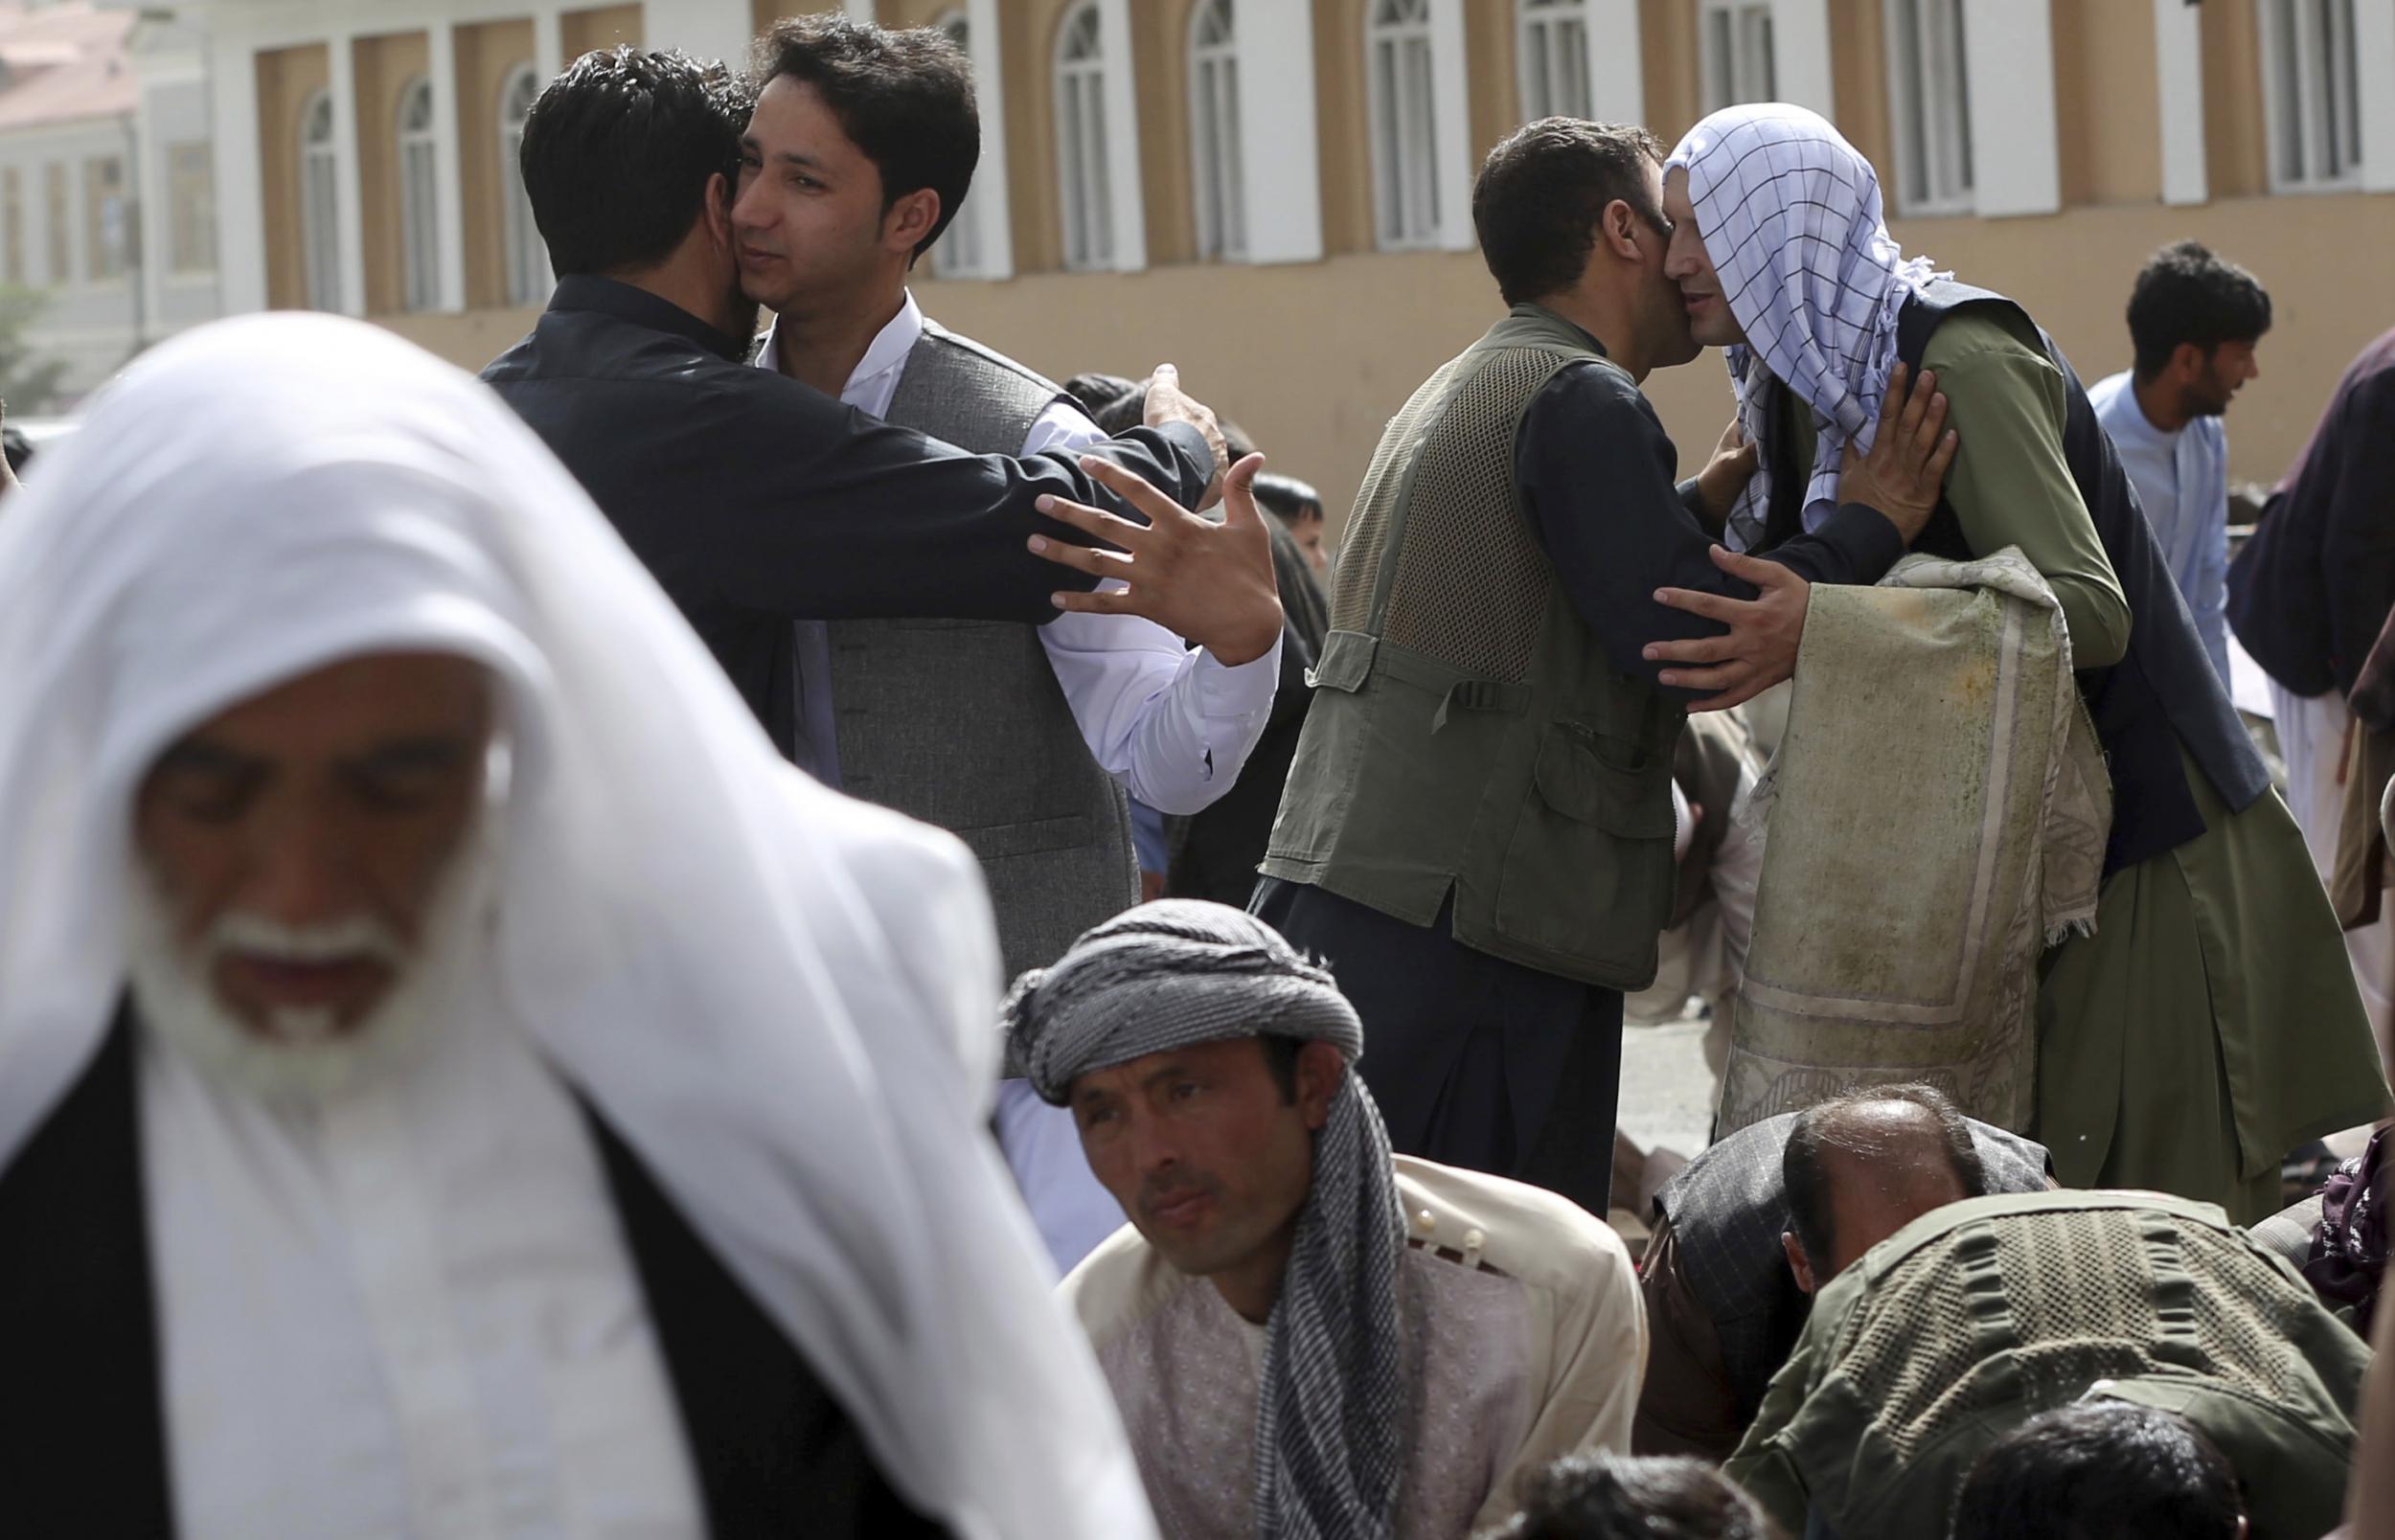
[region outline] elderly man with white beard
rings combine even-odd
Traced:
[[[0,526],[0,1525],[14,1534],[1152,1536],[1135,1472],[1088,1350],[1047,1292],[1043,1258],[987,1136],[996,949],[971,860],[951,838],[823,791],[785,765],[683,622],[567,475],[483,387],[383,332],[329,318],[262,317],[210,327],[137,362]]]

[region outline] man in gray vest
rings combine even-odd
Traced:
[[[1664,586],[1744,600],[1756,593],[1712,542],[1752,465],[1733,434],[1699,478],[1675,487],[1676,452],[1637,386],[1650,371],[1695,356],[1686,307],[1665,275],[1659,143],[1642,129],[1551,118],[1523,127],[1490,152],[1472,204],[1482,251],[1510,313],[1429,379],[1390,421],[1344,532],[1316,692],[1269,847],[1255,908],[1294,942],[1326,958],[1362,1015],[1375,1049],[1362,1069],[1399,1151],[1544,1184],[1600,1212],[1607,1205],[1624,991],[1649,983],[1674,893],[1672,762],[1690,691],[1663,687],[1645,644],[1718,634],[1711,619],[1654,602]],[[1847,484],[1848,505],[1771,556],[1812,582],[1872,583],[1896,560],[1936,496],[1922,433],[1890,428]]]
[[[1277,682],[1282,616],[1271,575],[1268,534],[1235,479],[1229,519],[1252,525],[1257,581],[1213,605],[1199,649],[1148,620],[1106,612],[1107,595],[1061,599],[1097,611],[1062,614],[1046,625],[957,622],[840,622],[821,629],[821,655],[801,658],[801,732],[812,769],[834,785],[958,832],[983,861],[1010,973],[1054,962],[1080,934],[1140,899],[1126,791],[1165,813],[1195,814],[1230,788],[1267,719]],[[747,136],[733,219],[746,294],[776,313],[758,361],[870,414],[975,451],[1031,454],[1095,443],[1106,436],[1047,378],[924,317],[907,287],[907,272],[954,216],[978,158],[979,133],[969,64],[936,30],[888,31],[833,13],[781,21],[757,45],[758,100]],[[1068,1119],[1017,1162],[1044,1166],[1111,1230],[1121,1216],[1088,1176]]]

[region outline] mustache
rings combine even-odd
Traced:
[[[396,968],[407,962],[412,949],[386,920],[362,913],[321,924],[295,927],[251,912],[234,911],[215,920],[197,946],[202,960],[212,962],[228,953],[240,953],[282,963],[307,964],[339,961],[365,961]]]

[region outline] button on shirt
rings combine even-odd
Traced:
[[[422,1058],[337,1097],[272,1104],[200,1069],[171,1044],[145,1035],[139,1075],[144,1164],[161,1325],[163,1394],[177,1527],[185,1537],[244,1536],[661,1537],[701,1535],[704,1512],[650,1315],[586,1125],[569,1094],[516,1034],[455,1021]]]
[[[1040,640],[1091,755],[1135,799],[1169,814],[1190,814],[1203,809],[1231,786],[1267,721],[1278,678],[1280,642],[1260,658],[1230,668],[1143,617],[1066,612],[1040,626]],[[924,314],[909,292],[898,315],[877,334],[840,394],[842,402],[878,419],[886,416],[924,325]],[[802,724],[818,774],[836,784],[836,759],[829,688],[829,652],[802,627],[799,649]],[[1060,400],[1038,416],[1020,451],[1024,455],[1083,448],[1106,438],[1081,409]],[[778,368],[775,335],[769,328],[758,356],[759,368]]]
[[[2089,387],[2087,398],[2120,456],[2177,585],[2188,603],[2206,652],[2224,684],[2229,680],[2225,591],[2227,564],[2226,442],[2222,419],[2212,416],[2197,417],[2177,432],[2162,432],[2148,419],[2133,389],[2133,374],[2123,371]]]

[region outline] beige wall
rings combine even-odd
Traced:
[[[644,37],[642,6],[635,2],[563,13],[560,19],[560,39],[562,59],[569,63],[590,52],[623,45],[641,46]]]
[[[461,27],[455,31],[460,181],[464,218],[464,251],[468,306],[476,308],[505,304],[506,286],[504,218],[508,177],[497,146],[502,93],[511,75],[533,59],[534,33],[529,19]]]
[[[301,308],[307,304],[305,260],[299,205],[299,115],[310,97],[330,83],[330,53],[322,44],[259,53],[255,62],[260,132],[261,184],[269,304],[276,308]]]
[[[1316,79],[1320,197],[1325,252],[1334,254],[1369,252],[1375,247],[1375,221],[1368,131],[1368,93],[1365,81],[1359,0],[1312,0]]]
[[[2156,34],[2151,7],[2111,0],[2052,0],[2053,46],[2061,194],[2065,206],[2159,200],[2162,184]]]
[[[2268,191],[2266,117],[2261,80],[2258,24],[2252,0],[2210,0],[2201,7],[2201,25],[2206,160],[2210,194],[2215,198],[2260,195]]]
[[[358,39],[353,44],[356,91],[357,159],[361,203],[366,310],[373,315],[402,310],[404,299],[401,196],[398,144],[398,115],[402,95],[409,84],[427,71],[429,51],[427,35],[422,32]]]

